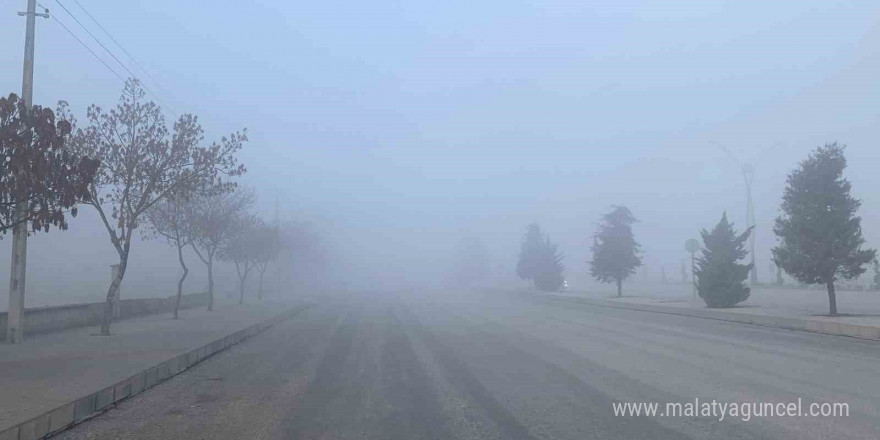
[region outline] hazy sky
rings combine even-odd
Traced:
[[[712,141],[723,144],[745,161],[773,144],[783,143],[760,158],[754,184],[759,246],[758,271],[766,276],[773,223],[786,174],[815,146],[835,140],[846,144],[855,195],[863,200],[864,229],[871,245],[880,246],[880,165],[878,112],[880,67],[880,3],[873,1],[572,1],[212,2],[79,0],[157,81],[144,80],[171,110],[198,114],[210,138],[247,126],[251,140],[241,157],[249,169],[245,182],[258,188],[264,214],[270,215],[275,194],[280,194],[282,216],[317,221],[358,267],[427,276],[446,263],[454,243],[462,234],[483,237],[495,261],[511,270],[525,224],[536,219],[564,251],[570,278],[583,277],[596,219],[612,204],[626,204],[641,221],[636,230],[650,272],[676,273],[686,239],[713,225],[725,209],[740,228],[745,222],[745,197],[739,169]],[[48,105],[65,98],[82,117],[88,104],[114,105],[122,83],[52,20],[39,20],[37,28],[35,102]],[[66,232],[38,238],[29,256],[80,273],[80,266],[94,263],[98,275],[115,259],[108,240],[88,212]],[[25,0],[0,0],[1,90],[20,92],[24,21],[14,13],[25,8]],[[174,254],[157,243],[132,251],[145,265],[130,272],[131,280],[148,280],[155,266],[175,270],[173,263],[147,256]],[[40,1],[85,41],[90,40],[54,0]],[[60,0],[87,25],[93,25],[73,0]],[[81,255],[88,246],[91,257],[64,264],[58,254]],[[93,43],[94,50],[124,77],[127,73]],[[0,247],[0,258],[8,258],[9,239]],[[30,266],[31,279],[48,269]]]

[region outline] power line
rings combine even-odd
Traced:
[[[59,0],[55,0],[58,5],[94,40],[118,63],[133,77],[136,77],[113,53],[84,26],[77,17],[72,14]]]
[[[120,61],[118,57],[103,44],[70,10],[63,5],[60,0],[55,0],[58,5],[101,47],[133,78],[139,77],[131,71],[125,64]],[[161,100],[147,85],[142,83],[142,87],[159,103],[159,106],[166,109],[176,117],[176,113],[166,105]]]
[[[87,45],[77,36],[62,22],[53,14],[49,16],[57,23],[72,37],[78,42],[90,53],[105,67],[115,76],[121,81],[124,82],[124,78],[120,75],[113,69],[102,59]]]
[[[156,79],[128,52],[101,24],[78,0],[73,0],[79,7],[98,27],[131,61],[161,90],[162,88]]]

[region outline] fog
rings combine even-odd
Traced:
[[[868,246],[880,246],[880,155],[877,104],[880,100],[880,5],[875,2],[779,1],[623,2],[214,2],[130,1],[122,3],[81,0],[152,76],[144,80],[169,112],[198,114],[209,141],[246,126],[250,140],[239,156],[249,171],[240,181],[258,192],[258,212],[271,221],[277,198],[280,219],[312,222],[331,256],[330,285],[351,288],[444,285],[458,239],[478,236],[487,246],[496,283],[515,283],[516,258],[525,225],[536,220],[565,253],[566,276],[572,283],[587,284],[589,246],[598,218],[612,205],[627,205],[639,220],[634,231],[642,246],[649,277],[658,279],[661,266],[673,279],[685,254],[683,242],[715,224],[725,210],[740,230],[745,224],[745,193],[740,169],[716,144],[724,145],[743,161],[756,160],[754,190],[759,277],[765,278],[774,239],[771,229],[787,174],[815,147],[834,140],[847,145],[848,177],[863,205],[861,213]],[[27,305],[100,301],[106,293],[112,265],[118,258],[92,208],[84,206],[67,231],[39,233],[29,242]],[[108,108],[116,103],[123,84],[52,20],[37,19],[34,103],[49,106],[66,99],[81,121],[92,102]],[[172,295],[179,270],[174,249],[160,241],[136,242],[123,286],[123,298]],[[20,93],[24,20],[15,14],[24,2],[1,3],[0,90]],[[206,278],[201,264],[191,252],[187,292],[204,288]],[[235,271],[224,265],[219,293],[234,289]],[[11,235],[0,241],[0,267],[9,267]],[[44,0],[51,13],[72,27],[72,21],[55,3]]]

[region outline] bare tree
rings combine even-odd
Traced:
[[[245,132],[238,132],[208,147],[202,147],[203,131],[194,115],[182,115],[169,132],[160,109],[154,102],[144,102],[144,92],[137,79],[128,79],[116,108],[106,112],[94,104],[88,108],[89,126],[82,130],[77,130],[75,146],[83,156],[102,158],[96,178],[90,187],[90,204],[96,209],[119,256],[119,268],[108,289],[101,329],[102,336],[109,334],[113,305],[118,298],[118,288],[125,274],[130,253],[132,234],[138,228],[145,212],[168,195],[191,193],[200,188],[209,188],[213,191],[231,190],[236,184],[224,178],[242,174],[245,168],[237,162],[236,153],[247,139]]]
[[[149,238],[156,236],[162,237],[171,245],[176,247],[180,266],[183,272],[178,282],[173,318],[178,319],[184,281],[187,277],[189,270],[183,257],[183,249],[194,241],[193,231],[188,214],[187,206],[188,200],[182,196],[169,196],[154,205],[146,213],[150,226],[145,235]]]
[[[201,261],[206,265],[208,272],[208,290],[209,296],[208,311],[213,310],[214,292],[213,265],[218,252],[229,240],[235,234],[237,225],[236,219],[240,218],[253,206],[255,198],[251,190],[243,188],[237,188],[234,192],[217,194],[196,198],[189,203],[188,214],[189,223],[192,227],[193,240],[191,246]]]
[[[239,280],[239,304],[243,304],[244,292],[246,280],[250,272],[256,265],[259,258],[259,246],[257,239],[260,230],[266,227],[260,219],[250,214],[246,214],[235,220],[236,226],[233,230],[234,232],[221,250],[220,257],[226,261],[230,261],[234,263]]]
[[[259,275],[258,299],[262,300],[263,294],[264,275],[269,265],[277,259],[282,249],[283,245],[279,228],[273,226],[263,225],[254,232],[255,248],[255,265]]]

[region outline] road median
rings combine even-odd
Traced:
[[[774,314],[774,310],[770,308],[747,307],[724,309],[699,308],[684,302],[661,301],[644,298],[589,298],[567,294],[547,293],[545,297],[557,300],[572,301],[595,306],[701,318],[778,328],[873,340],[880,340],[880,318],[869,318],[854,316],[829,317],[825,316],[785,316],[781,314]]]

